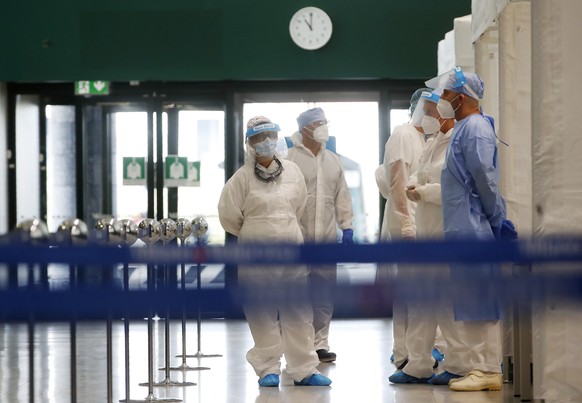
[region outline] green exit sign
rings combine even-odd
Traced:
[[[75,95],[109,95],[109,81],[76,81],[75,84]]]

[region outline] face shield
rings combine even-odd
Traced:
[[[442,90],[449,90],[458,93],[464,94],[480,102],[483,96],[483,83],[478,75],[471,73],[465,74],[459,65],[452,70],[426,81],[425,84],[430,87]]]
[[[439,120],[438,120],[440,116],[437,110],[437,105],[441,97],[434,92],[423,92],[421,95],[411,119],[411,124],[416,127],[422,127],[424,134],[435,134],[440,130],[441,124]]]
[[[270,157],[275,157],[286,158],[288,149],[284,137],[279,138],[278,133],[280,129],[279,125],[272,123],[264,123],[250,128],[248,128],[246,134],[246,142],[247,154],[253,154],[257,156]]]

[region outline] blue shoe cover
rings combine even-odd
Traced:
[[[294,380],[294,384],[297,386],[329,386],[332,382],[329,378],[322,374],[314,374],[310,376],[309,376],[298,382]]]
[[[389,381],[393,383],[402,384],[426,384],[432,378],[419,378],[412,376],[408,375],[402,371],[397,371],[389,377]]]
[[[394,363],[394,355],[393,353],[390,357],[390,362],[393,363]]]
[[[259,386],[264,387],[276,387],[278,386],[280,381],[279,379],[279,375],[275,374],[268,374],[262,378],[260,378],[258,382]]]
[[[444,356],[437,348],[433,348],[432,351],[432,357],[438,362],[443,361],[444,357]]]
[[[463,376],[455,374],[445,371],[437,375],[433,375],[430,379],[428,383],[434,385],[449,385],[449,381],[452,379],[460,378]]]

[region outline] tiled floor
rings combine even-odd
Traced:
[[[418,403],[422,402],[497,403],[520,402],[513,397],[511,384],[505,385],[503,392],[474,392],[468,393],[450,392],[448,388],[425,385],[391,385],[387,379],[394,369],[388,362],[392,342],[390,320],[371,319],[367,320],[335,320],[332,324],[332,348],[338,355],[337,364],[322,364],[319,369],[333,380],[332,387],[295,387],[287,377],[282,377],[282,385],[278,388],[258,388],[256,375],[245,359],[245,353],[253,343],[245,321],[206,320],[202,323],[201,351],[207,354],[217,353],[224,355],[218,358],[186,359],[189,366],[205,365],[211,369],[200,371],[170,371],[171,380],[196,382],[197,386],[179,387],[153,387],[155,398],[178,398],[187,403],[314,403],[339,402],[362,403]],[[70,358],[70,332],[68,323],[40,323],[35,325],[34,360],[34,378],[35,402],[50,403],[66,403],[71,401]],[[106,326],[100,322],[82,322],[77,325],[77,403],[107,403]],[[29,402],[30,381],[27,325],[20,323],[0,325],[0,401],[12,403]],[[147,360],[147,321],[132,321],[130,340],[130,396],[132,400],[145,400],[149,389],[138,384],[148,380]],[[125,398],[124,351],[123,323],[117,320],[113,324],[113,348],[112,403]],[[156,370],[164,365],[164,320],[157,320],[154,326],[155,338],[154,381],[164,381],[164,371]],[[181,326],[178,320],[171,323],[171,367],[180,365],[182,359],[174,356],[181,353]],[[187,354],[195,354],[197,349],[196,321],[187,323]]]

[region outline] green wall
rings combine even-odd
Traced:
[[[5,2],[0,8],[0,81],[69,81],[85,79],[100,79],[116,81],[139,80],[211,81],[218,80],[296,79],[385,79],[424,78],[435,74],[437,42],[453,27],[453,18],[471,13],[471,0],[195,0],[30,0]],[[305,6],[319,6],[331,16],[334,35],[324,48],[314,51],[305,51],[294,45],[289,36],[289,21],[294,12]]]

